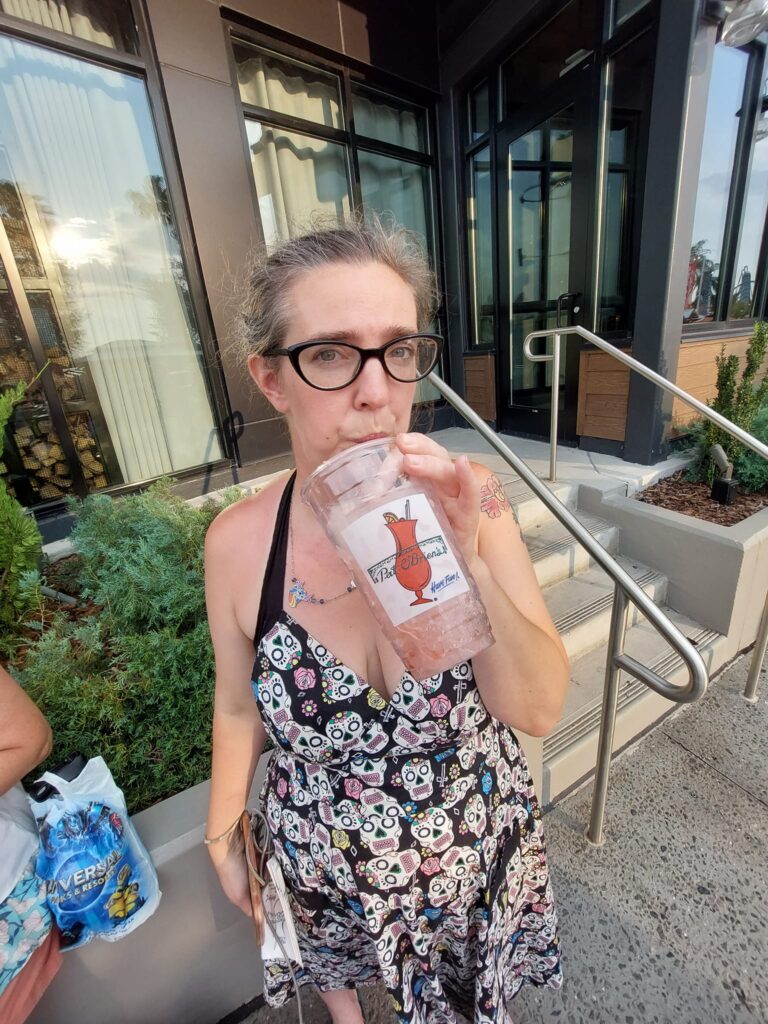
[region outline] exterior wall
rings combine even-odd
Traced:
[[[582,351],[580,355],[578,433],[590,437],[620,441],[625,439],[627,408],[631,371],[607,354],[599,351]],[[750,335],[681,344],[674,383],[703,403],[711,402],[716,395],[717,366],[716,359],[724,345],[727,354],[736,354],[742,369],[745,364]],[[699,416],[683,400],[674,397],[672,408],[672,433]],[[768,372],[768,356],[763,365],[763,373]],[[624,350],[631,356],[631,350]]]
[[[147,0],[147,10],[205,285],[234,422],[243,421],[238,443],[241,464],[268,459],[287,452],[289,444],[284,422],[256,391],[237,352],[230,345],[233,296],[237,282],[242,280],[250,251],[263,241],[255,207],[255,196],[243,138],[242,118],[232,80],[228,40],[219,0]],[[277,0],[233,0],[226,8],[258,22],[260,27],[296,36],[298,41],[313,44],[421,86],[437,88],[437,27],[434,1],[415,6],[402,0],[361,4],[339,0],[309,0],[287,3]],[[408,32],[399,30],[407,22]]]

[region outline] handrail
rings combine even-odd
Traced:
[[[436,389],[489,443],[494,450],[507,462],[565,528],[584,546],[594,559],[615,582],[615,596],[611,628],[612,638],[606,670],[606,679],[599,742],[599,753],[591,818],[587,836],[594,845],[601,845],[610,760],[617,706],[620,668],[627,672],[667,699],[680,703],[692,702],[700,698],[706,690],[708,679],[704,662],[693,645],[570,511],[539,479],[523,460],[515,454],[464,400],[433,372],[427,379]],[[623,652],[623,638],[626,625],[628,599],[640,609],[674,650],[679,654],[688,669],[689,679],[682,687],[674,684]]]
[[[560,340],[563,335],[575,334],[581,337],[668,392],[679,398],[763,458],[768,459],[768,446],[664,377],[584,327],[573,325],[535,331],[526,336],[523,347],[525,357],[534,362],[553,362],[552,375],[550,453],[550,479],[554,482],[556,478],[557,430],[559,399],[559,378]],[[759,627],[744,696],[749,702],[755,702],[758,679],[768,645],[768,597],[767,593]],[[539,354],[531,353],[531,343],[534,339],[551,336],[554,340],[553,351]]]
[[[532,362],[553,362],[552,387],[552,408],[550,446],[550,480],[555,481],[556,465],[552,458],[557,446],[557,417],[559,393],[559,374],[554,374],[555,367],[559,367],[559,342],[562,335],[577,334],[641,375],[682,400],[761,456],[768,459],[768,446],[726,418],[642,363],[585,328],[575,325],[530,332],[525,338],[523,348],[525,356]],[[534,339],[552,336],[555,340],[552,353],[533,354],[529,346]]]

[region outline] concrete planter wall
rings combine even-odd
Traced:
[[[751,645],[755,640],[768,585],[768,508],[731,527],[725,527],[590,486],[581,486],[580,507],[618,525],[621,529],[621,552],[665,573],[669,580],[667,600],[670,606],[707,627],[718,631],[728,637],[725,661]]]
[[[132,818],[157,868],[163,896],[156,913],[137,930],[116,943],[98,941],[64,954],[64,964],[29,1020],[31,1024],[103,1024],[107,1020],[131,1024],[214,1024],[262,992],[262,967],[250,921],[224,897],[203,842],[209,787],[208,781],[160,803]],[[252,805],[262,783],[270,754],[264,754],[258,765],[251,799]]]

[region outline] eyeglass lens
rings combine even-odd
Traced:
[[[344,386],[353,380],[360,366],[361,357],[357,348],[341,343],[328,342],[303,349],[299,356],[299,364],[306,379],[317,387],[330,389]],[[384,361],[389,374],[398,381],[405,382],[415,381],[426,375],[434,366],[438,352],[438,343],[430,337],[415,336],[407,338],[385,350]]]

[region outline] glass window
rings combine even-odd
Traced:
[[[594,46],[595,20],[595,0],[571,0],[547,25],[501,66],[504,116],[527,106],[532,95],[555,83],[590,54]]]
[[[358,150],[358,158],[362,196],[364,210],[393,215],[396,221],[419,235],[431,250],[431,233],[428,229],[429,187],[429,172],[426,167],[390,157]]]
[[[639,221],[640,175],[640,139],[644,138],[649,115],[654,58],[652,33],[646,32],[619,51],[608,66],[610,104],[608,116],[607,162],[602,212],[602,231],[599,250],[600,272],[598,318],[598,332],[627,330],[629,324],[629,293],[633,279],[632,275],[634,227]]]
[[[5,204],[0,208],[43,346],[52,363],[53,380],[87,479],[93,487],[141,481],[215,460],[221,455],[203,368],[203,356],[146,90],[143,79],[0,35],[0,146]],[[62,457],[50,465],[34,454],[51,474],[49,483],[60,490]],[[25,345],[11,326],[10,337],[20,352]],[[39,491],[40,499],[56,495]]]
[[[613,26],[617,27],[628,18],[647,4],[650,0],[614,0],[613,17]]]
[[[354,125],[356,134],[406,148],[424,152],[427,148],[426,114],[423,109],[404,105],[376,91],[353,85],[352,90]]]
[[[766,219],[768,196],[768,138],[762,135],[756,139],[753,151],[741,226],[741,233],[734,268],[734,276],[728,310],[728,319],[741,319],[755,316],[754,303],[759,260]]]
[[[312,214],[325,214],[341,223],[351,210],[350,204],[345,146],[339,144],[247,120],[246,129],[263,230],[267,244],[307,231]]]
[[[495,339],[494,326],[494,279],[492,213],[491,197],[492,181],[490,161],[490,149],[485,147],[470,158],[469,172],[471,189],[468,201],[467,217],[470,271],[470,303],[472,322],[471,344],[476,345],[492,345]]]
[[[136,54],[138,53],[138,45],[129,0],[38,0],[0,0],[0,11],[43,27],[56,30],[90,42]]]
[[[334,128],[342,128],[339,80],[336,75],[236,40],[233,44],[241,99],[244,103]]]
[[[490,98],[488,82],[485,82],[469,93],[469,123],[470,141],[474,141],[488,131],[490,127]]]
[[[688,281],[683,320],[689,323],[714,319],[725,224],[735,157],[739,120],[742,110],[749,55],[745,51],[719,45],[715,48],[709,92],[690,255]]]

